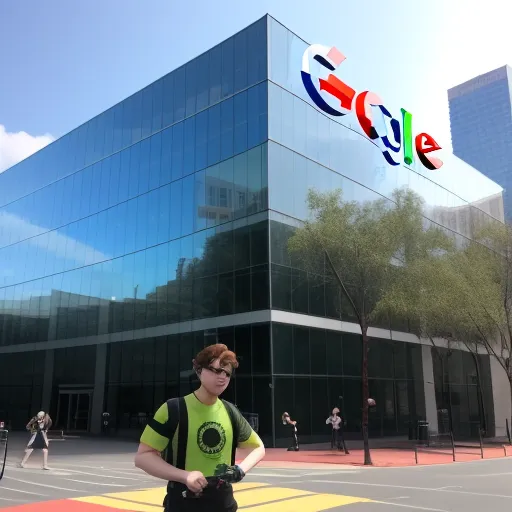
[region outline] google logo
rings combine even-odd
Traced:
[[[310,63],[312,59],[318,62],[324,69],[334,72],[346,58],[336,47],[327,47],[323,45],[313,44],[305,51],[303,55],[301,76],[305,89],[317,107],[331,116],[339,117],[348,114],[354,109],[360,125],[366,135],[379,146],[387,162],[391,165],[399,165],[398,154],[403,149],[403,161],[410,166],[414,162],[412,127],[412,114],[401,108],[403,129],[401,129],[400,121],[393,117],[377,94],[367,91],[357,94],[355,90],[343,82],[332,73],[328,74],[326,78],[317,77],[313,78],[310,71]],[[441,160],[429,154],[442,149],[433,138],[426,133],[420,133],[414,139],[417,156],[423,165],[430,170],[438,169],[444,164]]]

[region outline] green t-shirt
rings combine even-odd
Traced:
[[[212,405],[206,405],[200,402],[193,393],[184,397],[188,414],[188,433],[185,466],[185,471],[201,471],[204,476],[213,476],[218,464],[231,464],[233,433],[230,417],[223,402],[219,399]],[[243,448],[255,448],[263,445],[262,441],[239,411],[234,407],[239,434],[237,446]],[[170,440],[157,432],[148,424],[141,437],[140,442],[160,452],[164,452],[167,448]],[[154,420],[163,425],[168,422],[168,408],[165,402],[155,413]],[[176,465],[176,459],[179,430],[179,424],[172,440],[173,456],[173,464]]]

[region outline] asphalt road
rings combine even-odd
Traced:
[[[400,468],[368,468],[333,465],[315,468],[301,467],[258,467],[246,477],[237,495],[241,510],[292,512],[314,512],[322,510],[349,512],[353,511],[388,512],[400,510],[415,510],[480,512],[487,509],[496,512],[512,510],[512,458],[464,463]],[[22,456],[24,437],[11,442],[4,479],[0,483],[0,509],[14,507],[18,505],[70,498],[114,507],[117,499],[147,503],[141,510],[159,510],[162,482],[146,475],[133,466],[134,443],[77,439],[60,442],[52,442],[49,463],[52,471],[41,470],[42,455],[35,452],[25,469],[17,468],[16,464]],[[137,494],[140,489],[155,489]]]

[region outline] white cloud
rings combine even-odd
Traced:
[[[70,236],[65,235],[56,230],[48,231],[48,229],[32,223],[15,214],[4,211],[0,211],[0,233],[14,232],[18,234],[20,240],[25,240],[25,245],[23,251],[27,252],[27,262],[30,255],[30,248],[37,247],[47,252],[53,252],[57,257],[67,259],[75,262],[77,267],[89,265],[111,259],[112,257]],[[0,236],[0,247],[13,242]],[[38,236],[46,232],[47,236]],[[4,225],[8,229],[1,230]],[[36,265],[37,261],[32,264]]]
[[[0,124],[0,173],[15,164],[39,150],[55,140],[53,136],[49,134],[34,136],[23,131],[15,133],[7,132],[6,127]]]

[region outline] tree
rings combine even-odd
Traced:
[[[474,242],[468,245],[461,257],[461,273],[466,286],[467,314],[478,334],[478,341],[485,349],[489,355],[497,361],[505,373],[509,384],[511,403],[512,407],[512,366],[511,362],[512,350],[512,229],[511,225],[492,222],[483,227],[476,233]]]
[[[483,317],[479,307],[475,302],[468,283],[464,276],[464,270],[470,268],[466,260],[465,249],[457,248],[455,244],[448,242],[448,235],[441,235],[446,237],[443,251],[426,252],[421,257],[409,262],[403,269],[378,305],[374,313],[377,318],[384,315],[409,317],[413,333],[420,338],[429,340],[443,367],[443,378],[441,382],[443,403],[440,407],[449,411],[450,429],[452,422],[450,399],[446,404],[446,397],[450,393],[445,390],[444,371],[446,359],[436,342],[436,338],[442,338],[447,341],[449,349],[454,344],[463,343],[474,359],[478,388],[479,406],[482,418],[485,422],[484,404],[477,353],[481,337],[478,327],[484,332],[489,332],[492,328],[491,323]]]
[[[289,240],[289,250],[299,263],[312,272],[323,274],[325,263],[332,271],[353,311],[361,330],[362,350],[362,430],[364,445],[364,464],[372,464],[368,440],[368,410],[369,406],[368,367],[368,329],[383,298],[406,266],[432,251],[443,250],[450,245],[447,238],[438,228],[423,229],[422,199],[409,189],[396,189],[392,195],[392,201],[384,199],[363,203],[342,201],[342,190],[323,193],[309,190],[308,201],[311,217]]]

